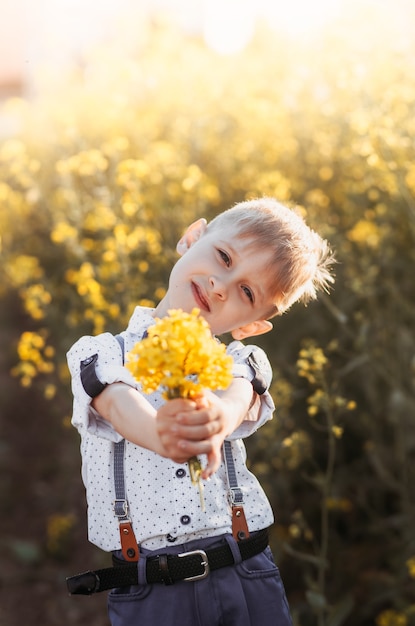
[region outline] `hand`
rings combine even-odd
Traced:
[[[244,378],[236,378],[227,390],[218,394],[207,391],[201,396],[192,400],[180,398],[168,401],[157,413],[156,425],[158,437],[162,444],[163,450],[162,454],[179,463],[185,463],[190,457],[202,454],[207,454],[208,463],[202,474],[202,478],[206,479],[218,470],[221,460],[221,449],[224,439],[238,427],[245,417],[256,396],[253,392],[251,383]]]
[[[234,430],[235,425],[232,416],[232,408],[226,400],[208,391],[203,399],[206,406],[201,407],[207,419],[212,433],[210,438],[211,450],[207,454],[207,465],[202,472],[202,478],[206,480],[218,469],[222,459],[221,451],[223,443],[227,435]]]
[[[207,478],[217,469],[220,463],[220,448],[225,435],[221,439],[220,434],[223,428],[222,412],[218,409],[220,405],[220,399],[209,393],[209,400],[205,395],[192,400],[181,398],[170,400],[163,405],[157,413],[156,426],[166,456],[178,463],[185,463],[190,457],[202,454],[207,454],[209,471],[203,471],[203,478]]]
[[[207,454],[208,464],[201,476],[206,479],[219,468],[221,457],[221,448],[223,441],[229,430],[229,421],[226,416],[226,402],[210,392],[206,392],[204,395],[192,400],[180,398],[168,401],[157,413],[157,428],[159,436],[167,456],[176,462],[181,463],[186,461],[192,456]]]

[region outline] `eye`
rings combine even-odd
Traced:
[[[220,249],[218,249],[218,252],[220,257],[227,267],[230,267],[231,263],[231,259],[229,255],[224,251]]]
[[[242,289],[243,291],[247,296],[252,303],[254,302],[254,297],[252,292],[248,287],[244,286],[242,286]]]

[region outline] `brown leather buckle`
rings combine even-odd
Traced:
[[[236,541],[240,541],[248,538],[250,535],[244,511],[243,506],[232,505],[232,535]]]
[[[123,556],[126,561],[139,561],[139,549],[132,526],[130,521],[125,521],[119,523],[120,536],[122,552]]]

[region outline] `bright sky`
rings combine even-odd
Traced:
[[[203,33],[206,43],[221,54],[231,54],[240,50],[250,41],[257,18],[264,18],[271,27],[292,37],[307,37],[318,36],[319,29],[341,14],[345,7],[355,6],[358,11],[362,0],[35,0],[0,0],[1,13],[0,32],[0,78],[21,72],[30,74],[38,64],[60,65],[75,57],[80,57],[91,43],[109,38],[117,31],[126,43],[137,38],[137,26],[147,12],[158,10],[166,12],[187,31]],[[408,14],[414,16],[413,0],[364,0],[372,3],[378,10],[389,10],[391,19],[408,29]]]
[[[243,47],[249,40],[253,32],[256,18],[264,18],[269,25],[279,31],[283,31],[293,36],[300,36],[314,31],[326,23],[341,11],[342,0],[250,0],[246,1],[232,0],[208,0],[205,4],[204,32],[206,41],[213,48],[222,53],[230,53]]]

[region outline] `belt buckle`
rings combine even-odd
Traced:
[[[182,579],[185,581],[193,581],[202,579],[207,577],[210,571],[210,569],[206,552],[202,550],[194,550],[196,551],[191,551],[179,554],[178,553],[178,557],[185,557],[195,555],[201,556],[201,564],[205,570],[201,574],[194,576],[189,577]]]

